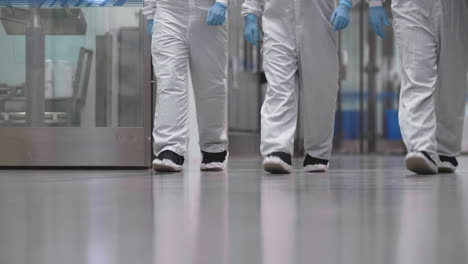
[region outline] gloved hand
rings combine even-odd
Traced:
[[[224,23],[226,16],[226,7],[223,3],[216,2],[210,9],[208,13],[207,19],[206,21],[208,25],[217,26],[221,25]]]
[[[258,44],[259,36],[259,29],[257,23],[257,19],[256,15],[252,14],[248,14],[245,18],[244,33],[244,38],[250,43],[255,46],[259,45]]]
[[[152,18],[151,20],[147,20],[147,33],[150,38],[152,36],[154,21]]]
[[[384,37],[384,30],[382,24],[386,25],[388,28],[390,25],[388,19],[387,14],[385,10],[382,6],[375,6],[369,8],[369,25],[376,34],[382,38]]]
[[[332,25],[333,23],[334,29],[334,31],[338,31],[343,29],[347,27],[348,26],[350,21],[350,17],[349,10],[351,9],[352,5],[348,0],[340,0],[340,2],[338,6],[334,11],[331,16],[330,21]]]

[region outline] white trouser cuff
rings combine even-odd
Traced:
[[[171,151],[181,156],[185,156],[186,150],[181,148],[175,147],[165,147],[163,148],[159,151],[155,152],[155,156],[157,156],[163,152],[166,151]]]
[[[312,157],[315,158],[326,160],[330,160],[331,153],[323,153],[323,150],[322,152],[312,151],[306,151],[307,154]]]
[[[200,150],[205,152],[212,153],[218,153],[223,152],[227,150],[227,146],[223,145],[218,145],[214,146],[210,146],[206,147],[200,146]]]
[[[222,4],[227,7],[228,7],[229,1],[227,0],[218,0],[215,2],[218,2]]]

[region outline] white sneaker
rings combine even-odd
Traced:
[[[309,172],[327,172],[329,167],[328,165],[318,164],[314,164],[316,165],[308,165],[304,167],[304,171]]]
[[[202,151],[203,158],[202,162],[200,166],[201,171],[221,171],[226,169],[227,165],[228,157],[229,155],[227,151],[222,152],[218,153],[211,153]]]
[[[438,169],[439,173],[454,173],[456,170],[458,166],[458,162],[456,158],[455,157],[451,157],[439,155],[440,161],[440,163]]]
[[[415,173],[420,174],[437,174],[439,169],[437,164],[431,156],[426,152],[412,152],[407,155],[405,161],[407,169]]]
[[[183,170],[184,157],[172,151],[167,150],[162,152],[158,155],[158,156],[153,162],[153,170],[157,171],[158,172],[179,172]]]
[[[267,156],[263,161],[263,167],[265,171],[275,174],[283,174],[290,173],[291,171],[291,155],[288,154],[283,152],[276,152]]]

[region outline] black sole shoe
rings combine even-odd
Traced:
[[[211,153],[202,151],[202,153],[203,159],[200,167],[201,171],[221,171],[225,169],[226,169],[227,165],[228,156],[228,152],[226,151],[221,152],[217,153]]]
[[[292,162],[291,155],[284,152],[276,152],[267,156],[263,161],[263,169],[268,172],[275,174],[284,174],[289,173],[291,172],[291,168]]]
[[[162,152],[161,152],[153,162],[153,170],[159,172],[178,172],[182,171],[184,161],[184,157],[172,151],[167,150]]]
[[[459,164],[456,158],[454,157],[444,156],[440,155],[442,156],[439,156],[441,162],[438,168],[439,173],[454,173],[456,170]]]
[[[329,162],[328,160],[311,157],[311,156],[307,154],[304,160],[303,167],[304,165],[304,170],[307,172],[325,172],[328,170],[329,166]]]

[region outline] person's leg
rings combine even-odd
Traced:
[[[300,54],[300,74],[302,93],[302,105],[301,110],[304,129],[304,147],[309,157],[304,165],[307,171],[323,171],[327,169],[331,151],[334,131],[334,126],[336,102],[338,90],[339,74],[338,42],[337,36],[328,20],[334,8],[333,1],[325,0],[316,0],[312,1],[308,1],[301,6],[303,25]]]
[[[183,157],[186,151],[188,125],[187,104],[188,104],[186,83],[187,75],[187,71],[188,49],[184,37],[185,26],[182,18],[180,23],[174,23],[175,18],[172,14],[170,18],[167,11],[160,9],[156,11],[156,17],[154,27],[152,42],[152,51],[154,71],[157,82],[157,98],[153,132],[154,144],[154,152],[157,157],[162,153],[169,151]]]
[[[439,79],[439,88],[437,92],[436,105],[437,127],[437,132],[438,154],[442,156],[441,161],[450,171],[454,171],[456,167],[456,161],[454,158],[460,154],[461,150],[464,118],[465,112],[467,81],[466,62],[462,59],[465,55],[468,45],[466,38],[467,31],[466,26],[468,22],[466,18],[467,14],[467,7],[463,1],[453,0],[443,0],[442,9],[443,12],[441,28],[441,38],[438,73]],[[451,157],[454,163],[449,162]]]
[[[294,150],[293,147],[297,121],[297,102],[298,102],[296,82],[297,77],[295,73],[297,66],[295,55],[291,54],[280,59],[274,55],[277,51],[264,48],[264,57],[265,69],[268,82],[267,89],[264,102],[261,109],[261,153],[263,157],[275,152],[284,152],[292,156]],[[284,60],[290,60],[288,63]],[[276,68],[274,71],[270,68]],[[282,68],[286,63],[286,67]]]
[[[282,0],[273,0],[266,7],[263,18],[264,43],[263,50],[264,66],[267,82],[267,89],[264,102],[261,111],[261,153],[264,158],[275,152],[282,152],[292,155],[297,121],[297,81],[296,83],[298,69],[297,52],[295,32],[296,28],[293,14],[291,13],[294,8],[294,1]]]
[[[441,19],[441,39],[439,63],[439,87],[436,103],[436,111],[438,123],[437,132],[437,136],[439,155],[441,162],[439,166],[439,172],[454,172],[458,164],[456,157],[460,154],[461,150],[465,104],[467,82],[466,81],[467,61],[459,58],[467,57],[468,53],[464,50],[468,43],[468,29],[462,25],[467,24],[468,8],[464,2],[448,0],[442,3],[443,15]]]
[[[189,35],[190,57],[190,68],[192,75],[194,94],[196,102],[198,127],[200,136],[200,150],[211,153],[221,152],[227,150],[226,119],[226,109],[227,91],[226,87],[227,45],[227,31],[225,26],[209,26],[204,22],[192,22]]]
[[[265,170],[275,173],[285,173],[290,171],[291,163],[291,157],[293,153],[294,140],[297,122],[297,104],[298,100],[296,79],[298,70],[297,51],[295,34],[296,30],[294,15],[290,13],[294,8],[294,1],[280,0],[273,0],[266,6],[263,18],[264,42],[263,53],[265,74],[268,82],[265,100],[262,106],[261,113],[261,153],[264,158],[263,166]]]
[[[433,173],[437,172],[438,157],[437,152],[436,129],[437,125],[434,102],[434,94],[438,78],[438,54],[437,50],[438,44],[437,29],[432,21],[436,19],[430,11],[437,7],[432,3],[427,3],[419,1],[394,0],[392,6],[394,17],[394,24],[396,39],[400,52],[402,72],[402,80],[400,96],[399,118],[402,135],[409,153],[406,160],[407,167],[415,173]]]
[[[227,116],[227,89],[226,84],[227,74],[226,70],[227,66],[227,26],[208,26],[205,21],[193,21],[190,26],[189,39],[190,54],[189,58],[196,104],[198,125],[200,139],[199,140],[200,148],[203,154],[202,170],[220,170],[225,168],[226,164],[228,142],[226,130],[227,126],[226,120]]]

